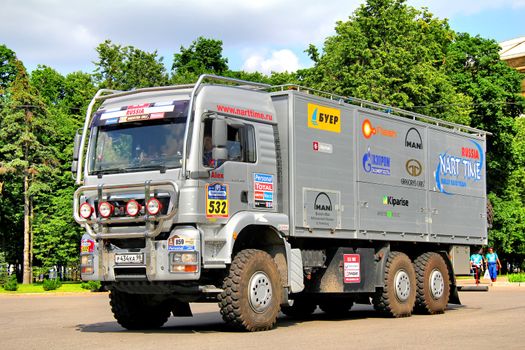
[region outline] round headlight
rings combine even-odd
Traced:
[[[85,202],[80,206],[79,211],[80,216],[85,219],[89,219],[93,213],[94,209],[93,208],[89,203]]]
[[[126,210],[127,214],[131,216],[135,216],[140,212],[141,206],[137,201],[133,200],[130,200],[126,205]]]
[[[106,218],[110,217],[113,213],[114,209],[114,206],[108,202],[103,202],[99,204],[98,209],[99,213],[102,217]]]
[[[162,206],[162,205],[159,200],[155,198],[151,198],[147,203],[146,208],[147,212],[151,215],[156,215],[160,213]]]

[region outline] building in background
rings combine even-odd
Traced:
[[[506,62],[512,67],[516,69],[521,73],[525,73],[525,37],[518,38],[502,42],[499,44],[501,48],[500,55],[501,59]],[[525,98],[525,78],[521,85],[521,93]]]

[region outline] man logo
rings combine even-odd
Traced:
[[[414,177],[417,177],[421,175],[422,171],[422,166],[420,162],[414,159],[411,159],[407,161],[405,167],[408,174]]]
[[[332,211],[332,203],[329,196],[324,192],[320,192],[316,197],[314,201],[314,210],[319,211]]]
[[[405,147],[422,150],[423,148],[423,144],[421,136],[418,130],[412,127],[407,132],[405,138]]]

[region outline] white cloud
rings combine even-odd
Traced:
[[[251,72],[259,72],[268,75],[272,72],[294,72],[301,67],[300,66],[298,57],[290,50],[286,49],[281,49],[283,50],[271,51],[269,58],[257,53],[249,56],[245,61],[242,68],[244,71]]]
[[[275,51],[285,49],[293,52],[301,62],[305,60],[303,52],[311,43],[321,47],[325,38],[333,34],[336,21],[347,19],[364,0],[332,0],[328,1],[310,0],[198,0],[191,1],[179,0],[121,0],[117,1],[91,0],[74,1],[70,0],[0,0],[2,4],[0,12],[0,43],[14,50],[27,67],[33,68],[38,64],[47,64],[64,73],[80,69],[89,71],[92,67],[91,62],[96,60],[95,46],[107,39],[121,45],[132,45],[146,51],[159,50],[168,62],[181,45],[186,47],[199,36],[223,40],[223,48],[228,52],[232,70],[243,65],[242,53],[246,48],[263,47]],[[525,8],[525,0],[408,0],[410,5],[418,7],[426,6],[439,17],[449,17],[474,13],[481,11],[502,8],[510,10]],[[291,58],[273,57],[271,53],[263,52],[258,59],[253,57],[250,64],[263,67],[263,63],[271,69],[281,69],[281,65],[272,62],[293,62],[284,69],[290,69],[299,64]],[[485,27],[491,23],[482,23]]]

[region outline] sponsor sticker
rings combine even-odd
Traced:
[[[273,182],[274,176],[270,174],[254,173],[253,176],[254,203],[256,208],[273,208],[273,189],[274,185]]]
[[[469,140],[475,147],[462,147],[457,150],[457,156],[447,151],[438,155],[438,160],[435,173],[434,175],[437,189],[442,193],[452,195],[449,188],[453,187],[460,188],[467,188],[472,184],[482,180],[482,169],[484,161],[484,153],[481,145],[473,140]]]
[[[362,124],[362,131],[363,135],[366,139],[370,139],[373,135],[380,135],[386,137],[394,138],[397,137],[397,132],[394,130],[386,129],[379,125],[374,126],[370,120],[369,119],[365,119]]]
[[[421,136],[421,135],[417,129],[412,127],[407,132],[405,136],[405,147],[414,149],[419,150],[423,150],[423,142]]]
[[[308,103],[308,127],[321,130],[332,132],[340,133],[341,129],[341,113],[339,109],[327,107],[315,104]]]
[[[363,169],[366,173],[370,173],[376,175],[381,175],[390,176],[391,172],[390,167],[390,157],[384,155],[378,154],[373,153],[370,147],[368,147],[367,152],[363,156],[362,163]]]
[[[360,266],[360,254],[344,254],[344,283],[361,283]]]
[[[324,143],[316,141],[314,141],[313,144],[313,150],[316,152],[331,154],[333,153],[333,148],[332,144]]]
[[[89,239],[82,239],[81,242],[80,252],[83,253],[93,253],[94,251],[94,246],[95,244],[93,240]]]
[[[228,184],[212,183],[214,184],[206,184],[206,218],[228,218],[228,209],[229,205],[228,200]]]
[[[194,251],[196,247],[195,246],[195,240],[192,238],[190,238],[183,236],[176,235],[171,237],[168,240],[168,251]]]

